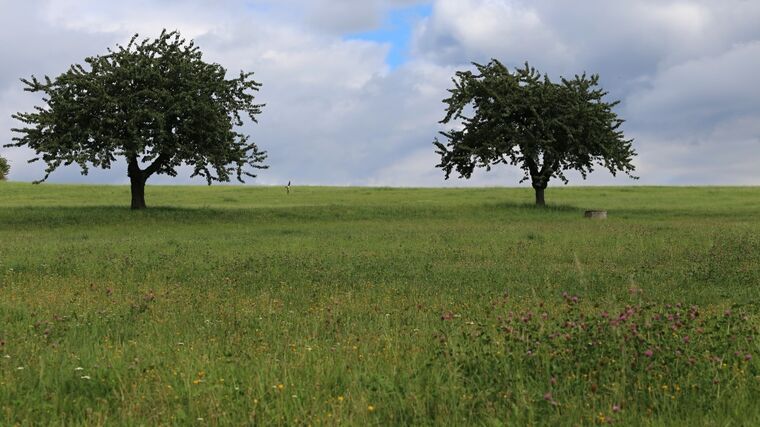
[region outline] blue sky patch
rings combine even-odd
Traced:
[[[390,44],[391,48],[385,62],[392,68],[398,67],[407,61],[409,52],[411,39],[415,23],[424,18],[432,14],[432,4],[425,4],[419,5],[395,8],[389,12],[380,28],[370,31],[358,33],[350,34],[343,38],[347,40],[364,40]]]

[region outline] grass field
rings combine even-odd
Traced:
[[[760,425],[760,306],[760,188],[549,188],[547,210],[531,207],[532,192],[521,189],[424,189],[296,188],[289,196],[280,188],[224,187],[148,187],[148,211],[131,212],[127,187],[0,184],[0,425],[241,425],[591,425]],[[581,218],[588,207],[609,209],[608,221],[592,221]]]

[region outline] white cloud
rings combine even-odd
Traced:
[[[507,63],[521,63],[526,59],[527,47],[541,52],[542,56],[549,57],[558,62],[566,61],[571,52],[545,23],[541,15],[532,7],[516,2],[493,0],[439,0],[435,5],[432,16],[425,20],[416,31],[416,54],[433,61],[446,64],[466,64],[472,61],[485,61],[493,57],[503,58]]]
[[[292,21],[295,14],[307,26],[314,29],[337,35],[371,30],[380,26],[386,13],[393,7],[403,7],[426,3],[425,0],[289,0],[267,0],[270,10],[287,16]]]
[[[18,77],[64,71],[68,65],[128,39],[134,32],[155,36],[162,28],[177,29],[198,42],[208,59],[225,65],[230,71],[251,70],[264,85],[259,97],[267,105],[258,125],[245,127],[256,142],[270,153],[270,169],[262,172],[256,183],[336,184],[425,186],[442,185],[518,185],[520,170],[501,167],[488,174],[478,172],[471,181],[443,180],[431,142],[439,129],[444,97],[454,71],[494,56],[513,66],[526,60],[553,75],[590,71],[601,73],[603,85],[624,102],[619,108],[628,134],[636,138],[640,183],[760,183],[756,159],[760,158],[760,94],[756,76],[760,74],[760,2],[739,0],[714,1],[630,0],[623,1],[517,0],[435,0],[432,15],[416,24],[410,61],[392,70],[385,62],[389,44],[345,39],[345,34],[377,28],[391,8],[426,3],[418,0],[161,0],[102,1],[90,0],[42,0],[35,2],[0,1],[0,39],[0,58],[0,140],[9,141],[12,112],[31,109],[35,98],[21,91]],[[21,149],[0,149],[13,163],[12,179],[30,180],[42,177],[41,168],[23,163],[31,154]],[[53,174],[52,181],[126,182],[124,167],[82,178],[74,167]],[[587,181],[593,184],[630,183],[600,170]],[[179,179],[161,178],[153,182],[189,182],[185,172]]]
[[[719,124],[723,120],[738,116],[755,114],[760,119],[760,85],[756,84],[757,76],[760,76],[760,40],[751,43],[736,45],[720,55],[710,56],[688,61],[661,70],[649,81],[649,87],[632,94],[627,101],[626,113],[636,118],[637,125],[650,127],[655,126],[665,127],[670,131],[679,133],[698,130],[704,127]]]

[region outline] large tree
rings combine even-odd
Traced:
[[[262,164],[267,155],[238,130],[246,114],[254,123],[263,106],[254,102],[254,94],[261,85],[252,79],[253,73],[241,72],[237,78],[227,78],[227,72],[220,64],[204,62],[200,49],[193,42],[184,40],[178,32],[163,31],[159,38],[139,40],[136,34],[126,46],[119,45],[105,54],[86,58],[86,66],[75,64],[55,79],[22,79],[26,91],[43,94],[44,107],[36,107],[34,112],[18,113],[12,116],[24,123],[25,127],[13,130],[19,134],[9,146],[28,146],[38,154],[31,162],[42,160],[47,164],[45,179],[60,165],[78,164],[86,176],[90,165],[107,169],[119,158],[126,159],[132,194],[131,208],[145,209],[144,191],[146,180],[156,173],[176,176],[178,167],[184,163],[194,168],[192,176],[203,176],[210,185],[213,181],[228,182],[233,174],[242,183],[244,176],[256,177],[250,170],[265,168]]]
[[[454,129],[441,132],[446,144],[436,139],[434,143],[441,158],[440,168],[444,169],[447,180],[454,170],[462,177],[469,179],[477,166],[490,170],[493,165],[508,164],[520,167],[525,173],[523,181],[530,180],[535,191],[536,205],[545,205],[544,191],[553,177],[568,183],[564,171],[577,170],[584,178],[599,164],[615,175],[618,170],[630,175],[635,169],[631,161],[636,154],[632,147],[632,140],[626,140],[620,127],[623,122],[612,109],[619,103],[605,101],[606,92],[599,88],[599,75],[577,75],[572,79],[561,78],[560,82],[553,82],[526,63],[524,68],[510,70],[496,59],[485,65],[475,64],[476,72],[459,70],[453,80],[454,88],[449,90],[451,96],[443,101],[447,105],[446,116],[440,123],[453,125]]]

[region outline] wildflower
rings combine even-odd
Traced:
[[[687,335],[683,337],[683,341],[686,345],[687,344],[690,342],[690,337]]]
[[[343,402],[344,398],[342,395],[340,396],[338,396],[337,399],[339,402]]]
[[[652,349],[648,349],[644,352],[644,356],[650,358],[652,357],[654,353]]]
[[[373,412],[375,409],[376,408],[372,405],[368,405],[368,408],[367,408],[369,412]]]
[[[82,367],[77,367],[73,370],[77,371],[81,371],[85,369]]]
[[[750,361],[752,359],[752,355],[751,354],[747,354],[744,356],[744,360],[746,361]]]
[[[550,405],[557,406],[558,404],[553,398],[553,396],[551,392],[546,392],[543,397],[545,401],[549,403]]]
[[[283,386],[285,385],[281,383],[279,384],[275,387],[279,390],[283,390],[285,386]]]
[[[617,413],[621,411],[621,408],[619,404],[614,404],[612,408],[613,413]]]
[[[81,376],[80,378],[86,380],[91,380],[91,377],[88,375],[83,375],[85,376]]]

